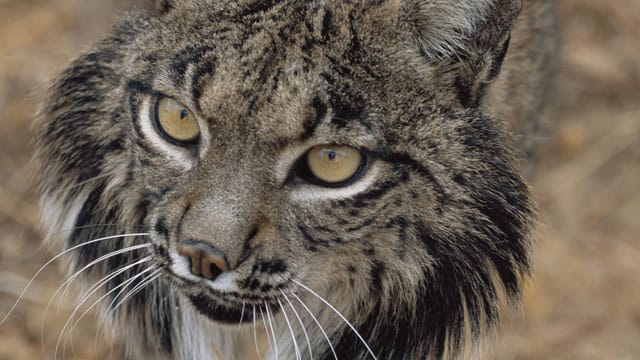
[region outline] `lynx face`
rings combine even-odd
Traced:
[[[520,9],[519,1],[403,1],[359,2],[235,1],[159,1],[159,14],[134,13],[117,24],[108,38],[73,63],[54,84],[37,143],[43,168],[43,199],[52,233],[66,227],[75,229],[61,241],[65,248],[80,247],[71,260],[72,268],[92,267],[84,282],[127,268],[105,284],[105,292],[124,284],[140,291],[125,299],[126,291],[113,292],[111,298],[125,303],[114,313],[115,325],[146,336],[127,343],[132,356],[160,355],[184,358],[205,357],[209,330],[222,334],[229,356],[240,356],[225,332],[235,331],[227,324],[242,324],[248,328],[265,327],[272,337],[275,357],[408,358],[457,354],[466,336],[475,337],[498,318],[499,293],[514,301],[518,296],[521,277],[529,267],[528,252],[533,212],[526,185],[521,180],[499,120],[494,120],[483,106],[484,95],[498,74],[508,48],[510,29]],[[120,248],[104,263],[95,260]],[[112,235],[123,235],[112,240],[94,241]]]

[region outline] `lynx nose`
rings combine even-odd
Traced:
[[[228,270],[229,266],[225,256],[222,252],[213,246],[205,242],[198,240],[187,240],[180,243],[177,248],[178,254],[182,256],[186,256],[190,258],[191,266],[191,272],[196,275],[212,280],[216,278],[222,273]]]

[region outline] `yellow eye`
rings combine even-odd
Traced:
[[[197,119],[185,106],[170,98],[162,97],[157,102],[155,114],[156,125],[161,134],[170,141],[178,143],[179,145],[192,144],[198,141],[200,134],[200,130]]]
[[[309,174],[314,178],[310,179],[321,185],[328,186],[340,186],[358,175],[364,164],[365,159],[360,151],[351,147],[343,146],[320,145],[312,148],[306,155],[306,163]]]

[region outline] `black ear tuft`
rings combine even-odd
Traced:
[[[500,72],[501,67],[505,57],[508,51],[509,46],[511,37],[512,36],[508,35],[505,40],[503,40],[500,47],[498,47],[499,51],[492,52],[489,60],[490,64],[489,69],[485,78],[485,81],[492,81]]]
[[[165,14],[169,12],[175,5],[175,3],[180,0],[155,0],[155,6],[157,11],[161,14]]]
[[[472,49],[478,54],[484,57],[484,63],[485,67],[483,76],[480,80],[486,82],[490,82],[499,74],[502,63],[507,53],[509,47],[511,31],[517,17],[521,10],[522,4],[520,0],[494,0],[493,6],[489,12],[487,17],[483,20],[478,28],[477,34],[472,38],[473,42]]]

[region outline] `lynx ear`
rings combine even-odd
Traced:
[[[476,104],[482,95],[483,85],[492,81],[499,73],[502,62],[507,52],[511,29],[521,9],[521,0],[401,0],[400,23],[408,28],[418,47],[427,60],[435,65],[451,67],[458,77],[455,84],[461,89],[462,101],[466,106]]]
[[[155,6],[157,11],[161,14],[165,14],[169,12],[176,4],[177,3],[181,1],[182,0],[155,0]]]
[[[514,21],[521,9],[521,0],[401,0],[401,23],[409,27],[413,34],[420,49],[428,58],[437,59],[447,57],[458,57],[467,53],[475,53],[489,51],[500,48],[501,42],[507,37]]]

